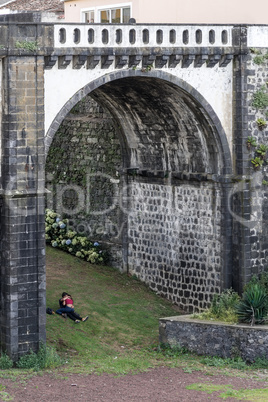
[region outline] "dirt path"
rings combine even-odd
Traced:
[[[94,401],[117,402],[136,402],[140,401],[147,402],[189,402],[222,401],[227,400],[228,402],[242,400],[244,399],[229,397],[226,400],[218,396],[223,392],[227,391],[227,385],[234,390],[245,389],[262,389],[267,388],[268,382],[254,380],[249,378],[240,378],[232,376],[218,375],[207,375],[201,372],[185,373],[182,369],[161,367],[146,372],[134,375],[128,375],[120,377],[115,377],[108,375],[90,375],[86,376],[75,374],[70,374],[67,379],[66,374],[61,376],[50,373],[35,376],[25,384],[21,384],[5,379],[0,379],[1,388],[0,395],[1,401],[12,400],[16,402],[50,402],[65,401],[72,402],[77,401],[96,402]],[[199,383],[206,384],[206,391],[185,389],[187,386]],[[253,401],[267,401],[268,399],[246,399]],[[211,393],[208,393],[208,388],[214,386],[215,390]],[[256,395],[257,391],[253,391],[252,395]],[[220,390],[220,386],[226,386]]]

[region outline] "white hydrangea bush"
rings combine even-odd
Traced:
[[[99,242],[92,242],[85,236],[78,235],[77,232],[68,229],[68,219],[61,219],[60,215],[50,209],[46,209],[45,228],[45,234],[46,242],[53,247],[61,249],[77,257],[85,260],[93,264],[103,264],[107,262],[108,254],[106,250],[103,250]]]

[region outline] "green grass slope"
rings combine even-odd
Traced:
[[[64,319],[58,315],[47,315],[47,343],[54,346],[64,358],[67,369],[90,372],[107,372],[120,374],[145,370],[160,363],[158,354],[154,352],[154,347],[158,342],[158,318],[167,316],[178,315],[171,303],[161,298],[151,291],[143,284],[125,274],[121,274],[113,268],[90,264],[61,251],[48,247],[47,252],[47,306],[56,310],[58,306],[58,301],[63,291],[70,293],[73,297],[76,311],[83,316],[88,315],[89,319],[84,323],[76,324],[68,318]]]

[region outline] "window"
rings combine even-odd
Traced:
[[[100,10],[100,22],[103,23],[128,23],[128,22],[130,18],[130,7],[123,7],[119,8],[114,8],[102,10]]]
[[[124,3],[122,4],[115,4],[111,6],[107,7],[97,7],[90,9],[81,9],[81,21],[85,23],[112,23],[116,24],[121,23],[128,23],[131,16],[131,3]]]
[[[94,15],[94,11],[89,11],[85,12],[82,12],[83,22],[88,23],[94,23],[95,21]]]

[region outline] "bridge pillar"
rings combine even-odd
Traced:
[[[45,265],[44,212],[44,96],[44,76],[43,57],[15,54],[4,58],[2,64],[3,89],[2,136],[2,163],[1,226],[1,346],[11,356],[14,361],[30,350],[37,351],[40,343],[45,341]]]
[[[258,185],[259,178],[253,169],[250,160],[253,157],[247,148],[247,138],[256,134],[261,137],[261,133],[256,130],[252,131],[252,124],[256,119],[256,115],[257,111],[252,108],[252,92],[258,88],[249,83],[252,80],[258,82],[258,69],[263,69],[252,62],[253,55],[249,52],[248,45],[248,31],[246,27],[242,26],[236,28],[236,41],[240,48],[240,53],[236,56],[234,66],[234,165],[237,176],[232,189],[233,195],[233,209],[234,213],[233,226],[233,287],[241,294],[246,283],[251,279],[252,275],[260,273],[263,269],[262,265],[264,259],[262,255],[268,253],[265,249],[267,246],[263,240],[263,235],[265,224],[263,220],[263,214],[265,207],[263,194],[256,192],[256,186],[261,188],[261,181]]]

